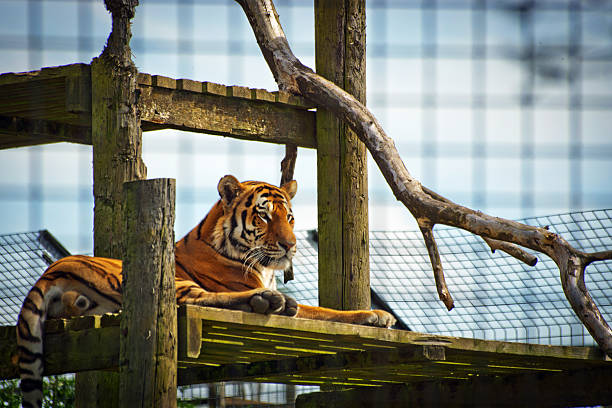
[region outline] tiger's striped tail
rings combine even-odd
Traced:
[[[21,380],[20,385],[22,396],[22,408],[38,408],[42,407],[43,392],[42,387],[42,382],[44,365],[43,350],[43,326],[47,316],[47,312],[45,303],[45,295],[40,288],[34,286],[30,291],[25,299],[19,315],[16,329],[17,335],[18,366]]]

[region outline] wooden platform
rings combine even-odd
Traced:
[[[526,375],[537,375],[540,380],[550,375],[562,382],[565,375],[569,379],[581,372],[597,372],[597,384],[605,384],[612,400],[612,364],[597,347],[568,347],[537,345],[440,336],[404,331],[325,322],[271,315],[262,315],[211,308],[184,306],[179,308],[179,328],[178,380],[180,385],[222,381],[241,381],[297,384],[374,387],[423,383],[429,381],[464,383],[483,378],[500,378],[506,381]],[[49,321],[46,325],[47,334],[45,345],[46,374],[57,374],[96,369],[117,369],[119,350],[119,314]],[[0,332],[0,378],[17,378],[15,327],[1,327]],[[598,385],[593,383],[591,391]]]
[[[139,102],[143,132],[170,128],[250,140],[287,144],[292,143],[302,147],[316,148],[314,111],[309,110],[313,107],[302,98],[283,92],[275,92],[238,86],[227,86],[219,84],[145,74],[138,74]],[[91,102],[92,88],[89,64],[73,64],[64,66],[44,68],[37,71],[18,73],[7,73],[0,75],[0,149],[66,141],[91,145]]]

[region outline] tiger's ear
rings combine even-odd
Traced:
[[[227,175],[222,177],[218,184],[218,191],[222,201],[225,206],[229,206],[242,191],[243,189],[241,184],[233,175]]]
[[[291,199],[294,197],[297,191],[297,183],[294,179],[282,185],[281,188],[283,190],[288,194]]]

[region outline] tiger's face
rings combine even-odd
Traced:
[[[291,265],[291,261],[296,251],[296,239],[293,231],[294,221],[290,200],[294,197],[297,189],[297,183],[292,180],[279,188],[266,183],[250,181],[241,183],[232,176],[225,176],[220,180],[218,188],[224,213],[222,224],[223,234],[227,255],[232,258],[242,260],[247,271],[258,266],[278,270],[287,270]]]

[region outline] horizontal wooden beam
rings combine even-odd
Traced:
[[[262,90],[236,86],[227,87],[223,85],[186,80],[175,80],[170,78],[140,74],[139,79],[140,96],[138,101],[143,131],[159,130],[168,128],[230,137],[247,140],[284,144],[291,143],[301,147],[316,148],[314,112],[307,110],[301,99],[284,93],[272,93]]]
[[[0,75],[0,115],[35,120],[47,120],[55,122],[81,126],[91,126],[91,86],[90,67],[86,64],[73,64],[59,67],[45,68],[38,71],[19,73],[9,73]]]
[[[596,347],[562,347],[460,338],[346,324],[193,306],[180,306],[178,313],[178,381],[180,385],[233,380],[273,383],[327,385],[346,387],[367,387],[366,392],[358,389],[344,393],[316,394],[300,397],[304,406],[341,406],[349,404],[354,408],[365,406],[421,406],[557,406],[611,404],[612,363]],[[119,356],[119,317],[114,315],[47,321],[45,347],[46,375],[94,369],[117,370]],[[0,327],[0,378],[13,378],[17,375],[15,333],[15,327]]]
[[[67,142],[91,145],[91,127],[74,125],[47,120],[37,119],[28,119],[17,117],[0,116],[0,149],[19,147],[61,142]]]
[[[61,319],[46,321],[44,342],[45,366],[44,375],[51,375],[102,369],[114,369],[118,368],[119,346],[119,326],[120,322],[119,315],[106,315],[102,316],[86,316],[67,320]],[[0,379],[18,378],[16,335],[15,337],[15,327],[11,326],[0,327]]]
[[[395,408],[412,406],[420,407],[551,407],[607,405],[612,404],[612,368],[599,368],[558,373],[532,373],[508,376],[493,376],[477,377],[467,381],[448,380],[428,381],[391,385],[375,388],[358,388],[340,391],[320,392],[299,395],[296,401],[296,408],[314,408],[335,407],[366,408],[377,406]]]
[[[175,129],[248,140],[285,144],[290,143],[301,147],[316,148],[315,129],[315,115],[310,104],[303,98],[284,92],[272,92],[240,86],[227,86],[219,84],[145,74],[138,74],[139,102],[143,131],[166,129]],[[90,66],[86,64],[73,64],[22,73],[8,73],[0,75],[0,117],[0,149],[59,142],[69,142],[91,144],[91,77]]]
[[[346,384],[352,382],[362,383],[366,381],[357,379],[349,380],[353,375],[348,375],[348,370],[357,370],[370,368],[375,366],[379,371],[392,370],[393,366],[445,360],[444,349],[438,346],[414,346],[400,349],[364,352],[360,351],[339,351],[334,354],[327,354],[277,360],[260,361],[249,364],[225,364],[217,367],[211,366],[207,367],[195,366],[179,372],[179,385],[187,385],[205,382],[244,381],[279,383],[285,383],[300,382],[299,377],[305,376],[316,381],[318,376],[327,378],[327,383]]]
[[[299,332],[305,334],[316,344],[315,340],[336,342],[341,341],[345,342],[377,344],[389,347],[399,347],[405,345],[445,346],[447,358],[459,359],[461,355],[465,355],[470,359],[474,359],[476,354],[481,354],[488,359],[492,356],[507,356],[517,362],[530,358],[546,367],[555,362],[562,368],[570,361],[575,361],[581,364],[591,362],[599,364],[611,364],[598,347],[554,346],[465,338],[427,334],[409,331],[380,328],[317,320],[290,318],[278,315],[264,315],[214,308],[188,305],[179,307],[179,319],[197,319],[217,325],[223,324],[228,328],[260,330],[264,328],[289,335]],[[179,348],[179,358],[188,356]]]

